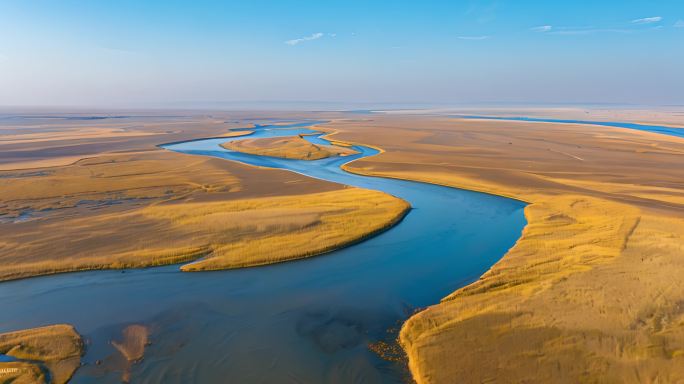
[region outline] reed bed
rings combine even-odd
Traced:
[[[203,228],[214,229],[220,226],[229,230],[212,240],[210,253],[199,261],[184,265],[181,269],[185,271],[195,271],[234,268],[261,265],[307,257],[327,252],[359,241],[388,228],[397,223],[407,212],[409,205],[404,201],[380,192],[351,188],[339,191],[283,198],[256,199],[197,206],[190,204],[171,207],[157,206],[148,208],[145,214],[155,217],[165,218],[181,228],[191,227],[199,231]]]
[[[302,195],[210,202],[185,203],[172,201],[162,204],[154,204],[133,210],[70,218],[41,225],[40,235],[31,231],[21,231],[4,236],[0,241],[0,257],[6,262],[0,270],[0,281],[41,275],[85,270],[139,268],[199,261],[183,267],[183,271],[191,271],[259,265],[305,257],[329,251],[360,240],[391,226],[401,218],[409,207],[405,202],[383,193],[353,188],[345,188],[335,191]]]

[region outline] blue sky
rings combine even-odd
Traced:
[[[130,1],[60,1],[0,0],[0,105],[187,106],[240,101],[318,101],[348,103],[583,103],[684,104],[684,0],[531,1],[527,0],[401,1]]]

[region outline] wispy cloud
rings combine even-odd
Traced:
[[[659,22],[663,20],[663,18],[659,16],[654,16],[656,17],[651,17],[643,18],[632,20],[633,25],[634,24],[648,24],[655,23]]]
[[[317,32],[319,33],[314,33],[308,36],[307,36],[300,38],[285,41],[285,44],[293,46],[300,44],[300,43],[319,39],[323,37],[324,35],[323,33]]]
[[[608,26],[557,26],[545,25],[529,28],[533,32],[557,35],[587,35],[605,33],[615,33],[624,34],[637,33],[645,29],[638,26],[648,25],[651,27],[647,29],[662,29],[663,25],[653,25],[661,22],[664,18],[660,16],[636,19],[627,24]],[[680,20],[674,26],[684,28],[684,20]]]
[[[681,19],[677,21],[674,25],[675,28],[684,28],[684,20]]]
[[[540,26],[531,28],[531,31],[536,32],[548,32],[552,30],[554,28],[550,25],[543,25],[545,26]]]
[[[586,35],[602,33],[613,33],[628,34],[633,32],[627,29],[611,28],[580,27],[566,27],[564,28],[556,28],[558,29],[550,32],[550,34],[561,35]]]
[[[490,36],[483,35],[481,36],[458,36],[457,38],[461,40],[469,40],[473,41],[482,40],[486,40],[490,38]]]

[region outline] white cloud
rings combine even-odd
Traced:
[[[458,39],[463,40],[485,40],[490,38],[490,36],[459,36]]]
[[[588,35],[602,33],[611,33],[628,34],[633,32],[627,29],[607,29],[595,28],[591,28],[558,28],[558,30],[552,31],[549,33],[556,35]]]
[[[554,28],[550,25],[543,25],[545,26],[540,26],[532,28],[531,29],[532,31],[537,32],[548,32],[552,30]]]
[[[324,36],[324,34],[319,32],[318,33],[314,33],[309,36],[306,36],[301,38],[289,40],[285,41],[285,44],[293,46],[299,44],[303,42],[315,40],[319,39]]]
[[[650,17],[632,20],[633,25],[634,24],[647,24],[656,23],[662,21],[663,18],[659,16],[654,16],[656,17]]]
[[[684,20],[681,19],[677,21],[674,25],[675,28],[684,28]]]

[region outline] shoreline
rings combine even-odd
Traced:
[[[119,260],[100,263],[95,262],[81,266],[58,268],[49,267],[42,271],[38,270],[34,272],[19,272],[0,278],[0,283],[21,280],[31,278],[82,272],[92,272],[108,270],[113,271],[119,270],[124,271],[130,269],[145,269],[178,265],[181,272],[202,272],[200,270],[183,269],[205,258],[213,252],[206,247],[193,247],[189,251],[169,257],[163,257],[143,262],[127,262]],[[248,263],[244,265],[211,269],[205,271],[213,271],[255,267],[290,261],[327,254],[353,245],[378,235],[390,229],[400,223],[413,208],[405,200],[399,199],[405,206],[382,227],[340,244],[325,248],[315,252],[291,256],[282,261],[264,262],[252,264]],[[211,139],[226,139],[238,137],[248,137],[254,134],[254,130],[246,130],[242,131],[230,131],[228,134],[166,143],[156,144],[153,149],[183,156],[183,154],[168,150],[166,146],[184,143],[201,141]],[[256,165],[247,165],[251,167],[272,171],[274,168]],[[87,159],[95,159],[99,156],[88,156],[80,159],[74,163]],[[292,170],[282,170],[314,178]],[[397,197],[387,193],[379,192],[397,199]],[[345,184],[336,183],[343,186],[350,187]],[[325,131],[321,137],[328,135]]]
[[[432,181],[420,180],[407,178],[391,175],[387,175],[354,169],[349,168],[352,163],[359,159],[355,159],[341,165],[340,168],[347,172],[363,176],[374,177],[378,177],[406,181],[417,182],[462,190],[472,192],[485,194],[509,199],[521,202],[527,204],[533,204],[533,202],[511,195],[491,190],[485,188],[479,189],[459,185],[443,183]],[[342,140],[335,139],[335,141],[348,144],[354,146],[364,146],[378,150],[380,152],[378,153],[361,159],[368,159],[379,155],[386,152],[382,147]],[[322,137],[332,136],[341,132],[336,130],[328,133]]]
[[[650,257],[648,241],[661,238],[665,253],[677,247],[677,227],[673,227],[671,235],[664,238],[658,223],[662,220],[676,226],[680,224],[675,214],[658,211],[658,206],[646,204],[646,197],[639,197],[642,202],[626,199],[630,194],[612,196],[610,191],[572,189],[572,185],[560,184],[568,190],[543,188],[533,189],[511,181],[497,189],[492,180],[480,180],[477,175],[460,172],[430,173],[429,162],[425,171],[402,171],[399,163],[379,162],[390,166],[382,171],[371,171],[349,164],[343,165],[346,171],[363,175],[423,182],[510,198],[526,203],[525,212],[527,223],[520,237],[510,249],[476,281],[449,294],[439,302],[411,316],[401,327],[400,344],[408,357],[411,374],[416,383],[449,382],[449,378],[462,377],[464,382],[480,382],[492,378],[502,361],[517,361],[506,371],[524,381],[536,377],[531,370],[515,368],[525,364],[534,364],[536,353],[542,353],[546,359],[569,359],[565,349],[535,349],[535,341],[501,346],[499,353],[491,353],[491,345],[502,343],[496,336],[503,329],[512,337],[522,337],[536,323],[563,319],[579,312],[589,310],[587,316],[597,315],[594,308],[584,308],[585,304],[558,306],[554,314],[544,310],[545,303],[562,300],[559,290],[567,279],[586,282],[583,287],[593,287],[611,281],[640,280],[638,276],[624,269],[637,267],[624,259],[626,254],[640,254],[642,259]],[[638,363],[628,357],[592,356],[593,348],[587,347],[581,351],[587,354],[569,363],[580,367],[598,360],[607,364],[628,364],[636,369]],[[623,127],[605,126],[602,128],[648,138],[658,136],[658,142],[680,144],[681,137]],[[565,338],[549,339],[539,336],[537,343],[568,343],[579,330],[570,325],[559,328],[542,328],[534,332],[542,334],[563,332],[569,334]],[[613,327],[596,328],[598,336],[617,344],[620,340]],[[598,378],[624,377],[628,373],[617,370],[601,370],[591,374]],[[448,356],[473,355],[464,362],[456,362]],[[628,321],[632,316],[620,316],[612,312],[618,321]],[[605,280],[594,278],[613,269]],[[670,339],[664,337],[660,343],[677,342],[674,336]],[[575,370],[569,369],[566,376],[577,378]],[[651,333],[642,331],[634,334],[644,337]],[[665,364],[658,358],[648,364]],[[530,315],[536,320],[516,320]],[[525,175],[525,169],[517,169],[517,175]],[[554,376],[544,371],[547,379]],[[346,135],[354,131],[342,130]],[[465,344],[464,339],[475,339]]]
[[[317,251],[310,254],[306,253],[301,255],[297,255],[284,259],[276,261],[241,265],[233,267],[229,267],[212,269],[185,270],[181,267],[192,265],[195,261],[185,264],[181,264],[180,272],[191,273],[216,272],[240,269],[256,268],[270,265],[293,262],[300,261],[314,257],[323,256],[330,253],[347,248],[379,235],[391,229],[402,222],[411,211],[413,209],[410,204],[402,199],[399,199],[406,203],[406,207],[393,218],[390,222],[378,229],[367,233],[355,239],[353,239],[339,245],[332,246],[323,250]]]
[[[178,272],[205,272],[250,268],[269,265],[290,262],[323,255],[349,247],[381,234],[399,224],[410,212],[413,208],[409,203],[402,199],[387,193],[356,188],[360,190],[380,193],[400,201],[403,206],[401,210],[387,222],[379,228],[347,241],[312,252],[307,252],[291,256],[285,259],[268,262],[264,262],[211,269],[194,270],[183,268],[199,261],[212,253],[211,249],[202,246],[194,247],[191,251],[164,261],[152,260],[143,264],[124,263],[120,261],[113,261],[108,265],[95,263],[81,267],[71,267],[32,274],[26,274],[18,273],[10,277],[0,277],[0,283],[65,274],[84,272],[139,270],[178,265]],[[246,199],[251,201],[259,199]]]

